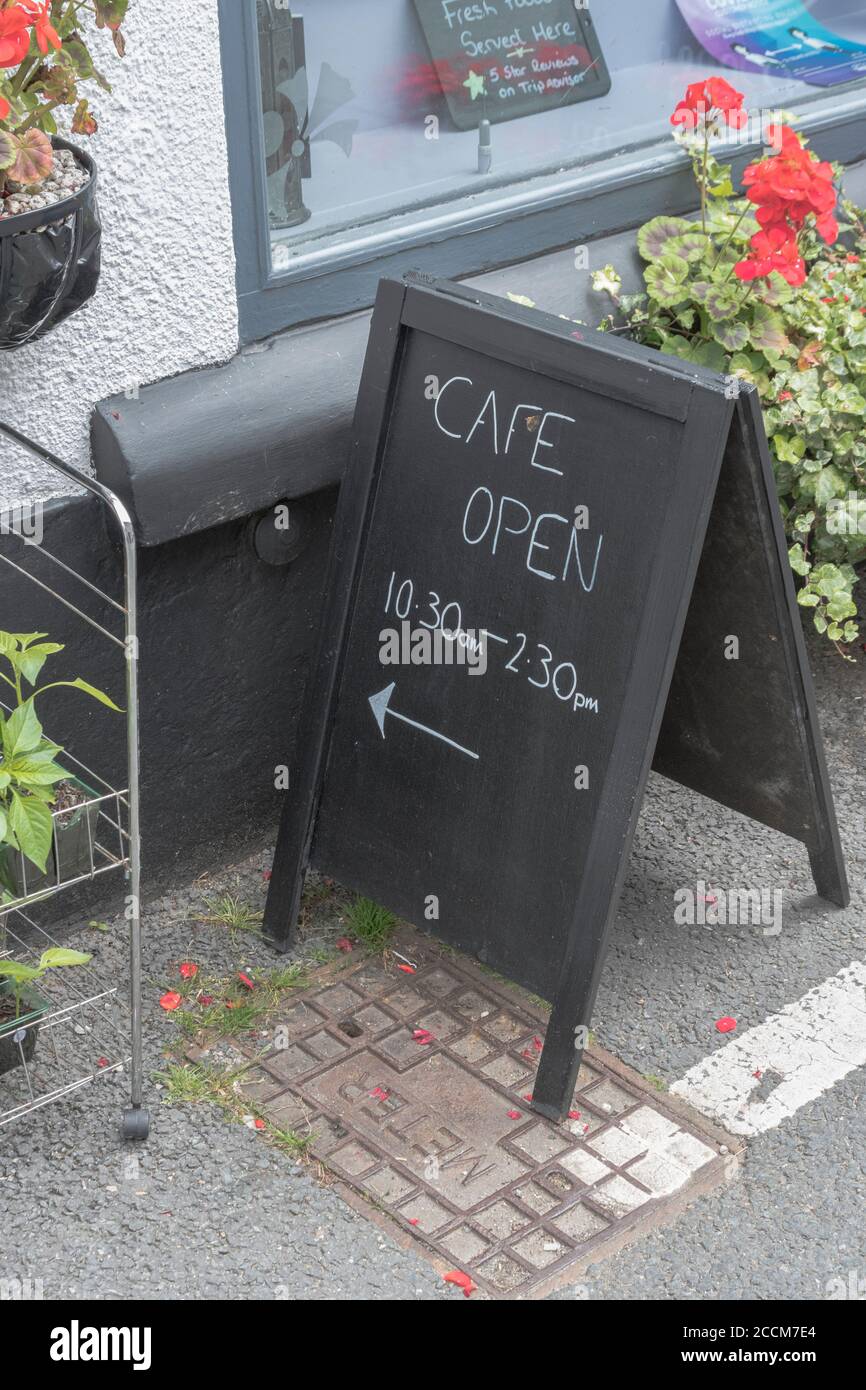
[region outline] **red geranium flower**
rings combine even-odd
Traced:
[[[4,120],[9,115],[11,108],[9,104],[1,94],[0,97],[0,120]]]
[[[767,277],[775,270],[792,286],[803,285],[807,274],[806,264],[800,253],[794,229],[781,226],[774,226],[751,237],[753,255],[735,265],[735,275],[744,282]]]
[[[21,5],[16,5],[11,8],[0,10],[0,67],[16,67],[27,54],[30,46],[29,27],[33,19]]]
[[[833,214],[837,201],[832,164],[821,161],[803,146],[801,139],[791,127],[770,127],[769,136],[779,152],[747,167],[743,176],[749,200],[756,205],[756,218],[763,229],[779,225],[792,227],[797,231],[801,230],[810,215],[815,214],[817,230],[824,240],[831,243],[837,239],[839,232],[838,224]]]
[[[198,971],[198,966],[192,962],[186,961],[180,964],[179,969],[180,975],[185,979],[190,979],[194,978]]]
[[[61,49],[61,41],[50,19],[50,0],[22,0],[31,17],[29,22],[32,26],[40,52],[44,55],[48,53],[49,44],[56,50]]]
[[[743,108],[744,95],[736,90],[722,78],[712,77],[703,82],[692,84],[687,88],[685,97],[677,106],[670,119],[673,125],[697,130],[701,119],[708,123],[713,117],[714,112],[726,122],[728,126],[739,129],[747,124],[748,114]]]

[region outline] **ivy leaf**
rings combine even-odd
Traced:
[[[638,249],[643,259],[649,261],[656,261],[661,257],[668,241],[685,234],[694,234],[695,229],[694,224],[683,218],[670,216],[661,216],[653,219],[644,225],[638,234]]]
[[[847,492],[848,486],[847,480],[834,465],[830,464],[823,468],[817,476],[814,489],[814,498],[816,506],[824,509],[832,498],[843,496]]]
[[[793,571],[800,576],[805,576],[809,574],[811,567],[805,556],[804,548],[802,544],[797,543],[791,546],[788,553],[789,558],[789,562]]]

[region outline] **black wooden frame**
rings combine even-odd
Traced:
[[[667,515],[620,715],[618,736],[605,775],[583,875],[575,900],[550,1023],[534,1089],[534,1109],[559,1120],[569,1107],[645,788],[653,758],[735,409],[749,440],[750,465],[769,558],[773,599],[785,650],[789,684],[809,780],[816,830],[808,851],[820,892],[844,907],[848,892],[811,682],[757,395],[752,388],[733,387],[730,379],[624,341],[593,332],[479,292],[413,275],[403,283],[387,280],[380,285],[353,427],[351,455],[337,513],[325,615],[298,733],[299,759],[279,835],[264,922],[266,934],[282,949],[292,944],[305,874],[309,865],[342,673],[342,660],[352,616],[406,333],[415,329],[533,370],[684,423],[680,460],[701,460],[700,466],[680,467],[676,504]]]

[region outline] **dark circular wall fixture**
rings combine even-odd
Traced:
[[[303,499],[279,503],[264,513],[252,518],[251,525],[252,544],[257,556],[262,562],[275,567],[287,566],[297,559],[306,547],[311,535],[308,514],[312,499]]]

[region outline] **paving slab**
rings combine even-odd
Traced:
[[[297,994],[269,1026],[268,1041],[220,1040],[216,1054],[205,1041],[189,1051],[197,1059],[218,1055],[222,1065],[247,1064],[236,1087],[268,1122],[309,1139],[309,1151],[375,1219],[393,1223],[441,1267],[458,1268],[491,1298],[538,1297],[575,1280],[587,1269],[654,1226],[672,1221],[685,1204],[734,1176],[742,1145],[683,1104],[659,1095],[634,1072],[596,1046],[587,1051],[567,1121],[557,1125],[534,1113],[529,1104],[544,1037],[545,1013],[530,997],[407,927],[381,959],[348,961],[323,969],[313,986]]]

